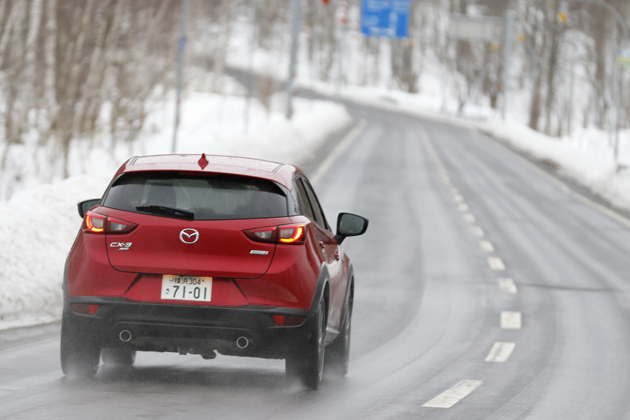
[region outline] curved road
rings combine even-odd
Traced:
[[[318,392],[307,391],[285,381],[283,361],[221,357],[208,362],[199,357],[141,352],[133,369],[101,368],[95,380],[74,382],[63,379],[58,363],[59,325],[0,332],[0,419],[122,418],[317,419],[615,419],[630,419],[630,257],[630,221],[611,215],[532,164],[479,133],[458,127],[353,105],[347,105],[361,125],[335,151],[337,158],[324,173],[316,173],[317,189],[331,222],[339,211],[352,211],[370,218],[370,228],[364,237],[348,239],[344,246],[353,259],[357,278],[350,373],[346,379],[328,378]]]

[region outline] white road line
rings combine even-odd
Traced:
[[[501,363],[506,362],[512,353],[515,347],[515,343],[509,342],[496,342],[493,346],[485,360],[486,362],[490,362]]]
[[[502,311],[500,317],[500,324],[502,329],[520,329],[522,324],[521,316],[521,312],[509,311]]]
[[[517,294],[518,291],[513,279],[509,278],[499,278],[498,281],[499,288],[504,292],[510,294]]]
[[[468,205],[464,203],[460,203],[458,206],[459,211],[464,212],[465,212],[469,211],[469,207]]]
[[[455,194],[453,198],[456,203],[461,203],[465,200],[464,199],[461,195],[457,194]]]
[[[472,223],[476,222],[476,220],[475,216],[469,213],[465,213],[463,217],[466,222]]]
[[[480,243],[479,244],[482,250],[483,250],[486,252],[490,253],[494,252],[495,249],[492,243],[486,240],[482,240],[478,242]]]
[[[354,141],[363,131],[367,127],[368,123],[365,119],[361,119],[357,124],[344,138],[333,150],[319,166],[316,170],[314,175],[310,177],[311,183],[316,184],[320,181],[323,176],[330,168],[339,157]]]
[[[476,235],[477,236],[482,237],[485,235],[484,230],[477,226],[473,226],[471,229],[472,233]]]
[[[490,268],[495,271],[503,271],[506,269],[505,265],[502,260],[498,257],[488,257],[487,261]]]
[[[462,380],[456,384],[456,385],[440,394],[423,405],[423,407],[440,408],[449,408],[456,404],[471,393],[484,382],[480,380]]]

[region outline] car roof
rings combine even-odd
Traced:
[[[293,165],[257,159],[241,157],[199,154],[171,154],[167,155],[136,156],[130,159],[123,164],[116,174],[116,178],[124,173],[128,173],[148,171],[181,171],[197,173],[216,173],[246,176],[271,180],[276,182],[291,190],[293,176],[298,173],[303,173],[300,169]],[[207,162],[207,166],[203,165],[204,158]]]

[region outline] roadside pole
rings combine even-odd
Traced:
[[[297,57],[299,46],[299,34],[301,19],[301,0],[292,0],[292,19],[291,36],[290,59],[286,92],[287,97],[286,106],[286,119],[291,120],[293,112],[293,100],[294,90],[296,71]]]
[[[247,134],[249,127],[251,98],[253,93],[253,65],[258,29],[257,31],[258,8],[258,0],[252,0],[252,30],[250,44],[250,48],[248,60],[247,91],[244,124],[244,130]]]
[[[503,98],[502,103],[502,118],[504,122],[506,119],[507,107],[509,74],[512,44],[513,40],[512,34],[513,30],[514,18],[508,13],[505,19],[505,35],[503,48],[504,54],[504,58],[502,80],[502,94]]]
[[[336,94],[335,92],[336,101],[339,102],[340,100],[343,72],[343,64],[344,44],[346,36],[347,28],[348,0],[340,0],[339,9],[339,18],[338,41],[338,61],[337,65],[336,88]]]
[[[619,164],[619,156],[620,136],[622,116],[622,113],[624,109],[624,103],[623,98],[625,90],[625,66],[620,66],[619,71],[619,75],[620,79],[619,84],[619,89],[617,101],[616,126],[614,148],[614,159],[618,166]],[[628,48],[628,45],[625,46]]]
[[[189,0],[182,0],[182,7],[180,29],[180,37],[178,51],[177,74],[177,85],[176,102],[175,119],[172,144],[172,153],[176,153],[178,132],[180,121],[180,114],[182,90],[183,68],[184,55],[186,46],[188,5]]]

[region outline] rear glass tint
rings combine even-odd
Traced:
[[[104,206],[126,211],[157,214],[145,208],[152,206],[164,207],[194,213],[194,220],[217,220],[281,217],[288,216],[287,199],[282,190],[273,182],[250,177],[219,175],[207,175],[203,176],[173,172],[142,172],[122,175],[112,186],[105,197]],[[166,215],[162,212],[156,215]]]

